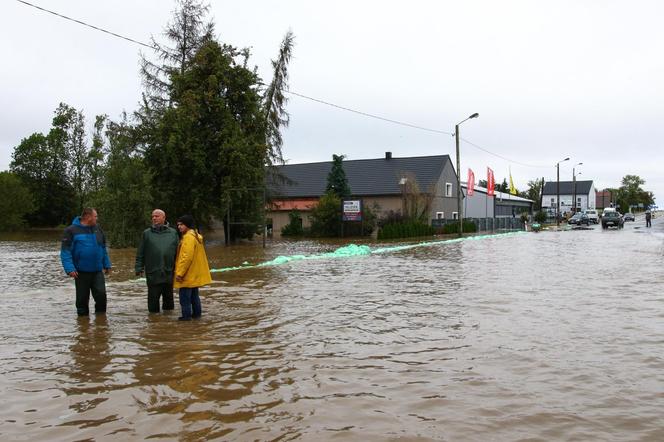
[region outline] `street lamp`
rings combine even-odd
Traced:
[[[556,217],[557,227],[559,227],[560,223],[560,201],[559,180],[559,165],[561,162],[568,161],[569,157],[557,162],[556,166],[557,170],[557,196],[556,205],[557,203]]]
[[[401,186],[402,200],[402,215],[405,220],[406,217],[406,196],[405,192],[406,188],[407,178],[403,177],[402,177],[399,182],[400,188]]]
[[[461,237],[462,235],[463,224],[462,207],[461,175],[460,162],[460,147],[459,126],[464,122],[470,119],[476,118],[480,115],[478,113],[474,113],[465,119],[455,125],[456,153],[457,182],[457,203],[458,232],[458,236]]]
[[[576,190],[576,180],[575,167],[584,164],[581,162],[576,164],[575,164],[573,168],[573,198],[574,210],[574,214],[576,214],[577,210]],[[579,172],[580,176],[581,172]]]

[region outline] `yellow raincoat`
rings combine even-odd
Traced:
[[[189,229],[183,236],[179,246],[176,259],[174,288],[192,288],[204,286],[212,281],[202,235],[198,234],[194,229]],[[183,277],[180,282],[177,277]]]

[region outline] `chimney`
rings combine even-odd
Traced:
[[[392,152],[385,152],[385,158],[386,160],[390,160],[392,157]]]

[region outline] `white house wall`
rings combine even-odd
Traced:
[[[580,210],[595,209],[596,207],[596,191],[594,187],[591,187],[589,194],[577,194],[577,199],[581,198],[580,205]],[[560,213],[569,212],[573,209],[573,195],[566,195],[560,194]],[[556,208],[556,196],[546,195],[543,197],[542,206],[545,207]]]

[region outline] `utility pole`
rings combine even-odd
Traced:
[[[458,237],[462,237],[463,228],[462,213],[462,199],[461,180],[460,176],[461,172],[460,165],[460,151],[459,128],[459,123],[455,127],[456,154],[457,183],[457,207],[458,229]]]
[[[461,184],[460,153],[460,144],[459,127],[463,122],[473,118],[477,118],[479,115],[478,113],[474,113],[464,120],[455,125],[456,156],[457,188],[457,207],[458,229],[458,237],[462,237],[463,231],[462,196]]]

